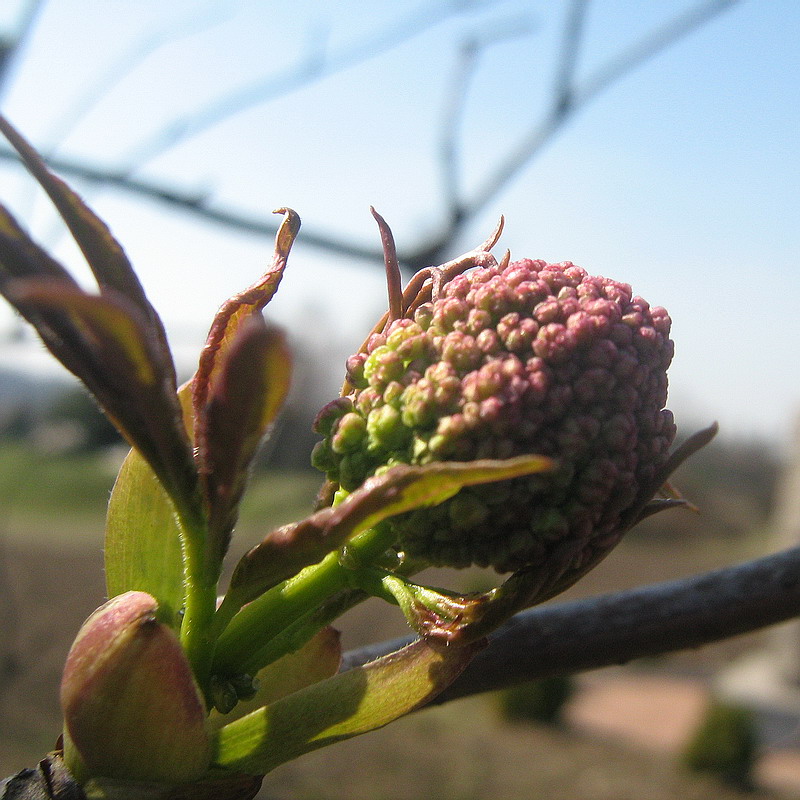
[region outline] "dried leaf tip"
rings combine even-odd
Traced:
[[[377,223],[379,228],[383,250],[388,290],[389,310],[389,321],[393,321],[402,317],[405,311],[401,277],[394,238],[390,228],[383,217],[376,211],[374,207],[370,206],[370,211]]]

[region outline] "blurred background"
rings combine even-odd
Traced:
[[[320,479],[308,468],[312,417],[339,389],[345,360],[387,304],[379,237],[368,207],[373,204],[392,226],[405,272],[454,257],[485,239],[502,213],[507,223],[500,245],[516,256],[575,262],[590,272],[630,282],[638,294],[670,311],[676,345],[669,401],[684,435],[716,418],[723,432],[677,479],[703,515],[674,514],[635,533],[572,593],[589,594],[683,575],[761,554],[785,542],[786,485],[800,395],[792,366],[800,333],[800,231],[796,223],[800,168],[796,153],[800,116],[800,6],[790,0],[638,3],[631,0],[398,0],[394,2],[214,0],[4,0],[0,5],[0,108],[111,227],[128,252],[167,327],[182,376],[191,374],[211,317],[222,300],[256,280],[270,260],[278,206],[292,206],[304,221],[284,281],[267,315],[288,330],[297,362],[291,401],[262,457],[236,541],[240,551],[275,525],[306,513]],[[727,664],[776,644],[770,637],[759,636],[577,680],[554,717],[561,727],[509,723],[501,701],[488,697],[421,714],[364,740],[307,757],[267,778],[264,798],[391,797],[435,791],[444,798],[644,798],[736,796],[679,766]],[[104,504],[123,450],[90,403],[9,309],[0,311],[0,775],[31,765],[51,746],[59,727],[57,689],[60,666],[80,621],[103,600],[101,551]],[[52,211],[5,144],[0,144],[0,196],[37,239],[90,285],[89,274]],[[618,681],[653,700],[655,675],[671,709],[688,704],[666,745],[653,731],[610,730],[594,705]],[[793,767],[795,717],[767,725],[757,717],[758,758],[750,759],[760,791],[800,797],[800,766]],[[360,608],[347,623],[345,646],[404,631],[395,616],[378,625]],[[420,753],[443,749],[453,757],[428,763]],[[464,577],[478,588],[486,575]]]

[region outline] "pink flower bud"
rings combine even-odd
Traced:
[[[157,601],[148,593],[131,591],[111,599],[92,614],[83,625],[67,657],[61,685],[61,701],[67,733],[89,775],[174,783],[196,780],[207,771],[210,755],[206,723],[206,709],[179,641],[171,629],[157,620]]]

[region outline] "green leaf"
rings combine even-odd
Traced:
[[[249,774],[263,774],[285,762],[311,751],[383,726],[428,702],[451,683],[461,672],[477,651],[476,647],[433,649],[421,640],[403,649],[362,667],[350,670],[296,692],[221,728],[215,736],[213,762],[218,766]]]
[[[131,450],[123,462],[112,490],[107,512],[104,551],[107,594],[112,597],[130,590],[146,591],[159,601],[161,621],[169,621],[176,629],[181,626],[178,613],[184,604],[185,597],[183,552],[180,532],[173,504],[152,470],[137,450]],[[191,385],[187,382],[178,390],[178,399],[182,412],[182,423],[187,431],[192,431]]]
[[[173,505],[149,465],[136,450],[131,450],[123,463],[112,491],[108,507],[105,540],[105,566],[107,593],[110,598],[131,590],[145,591],[157,599],[163,621],[168,622],[175,628],[179,627],[178,613],[184,604],[183,567],[180,534]]]
[[[228,594],[242,604],[247,602],[308,566],[316,563],[359,533],[374,527],[390,517],[424,506],[436,505],[455,495],[464,486],[503,480],[553,469],[553,461],[543,456],[527,455],[504,460],[479,460],[471,462],[438,462],[423,466],[400,465],[369,479],[335,508],[326,508],[301,521],[278,528],[247,553],[237,565],[232,577]]]

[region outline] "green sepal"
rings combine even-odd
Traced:
[[[365,666],[350,670],[296,692],[221,728],[213,738],[213,764],[239,772],[262,775],[287,761],[314,750],[377,729],[427,703],[455,679],[469,662],[478,648],[474,646],[460,648],[434,649],[421,640]]]
[[[410,628],[430,642],[437,639],[446,645],[458,638],[462,629],[466,628],[480,618],[483,610],[493,593],[481,593],[461,594],[416,583],[407,577],[377,568],[359,570],[356,574],[356,582],[367,593],[398,604]]]
[[[61,683],[60,696],[65,725],[71,745],[65,748],[68,768],[73,769],[72,752],[79,754],[79,772],[116,778],[180,783],[201,779],[209,768],[209,739],[206,726],[206,707],[185,654],[174,631],[159,621],[157,601],[146,592],[128,592],[110,600],[94,612],[82,626],[67,656]]]

